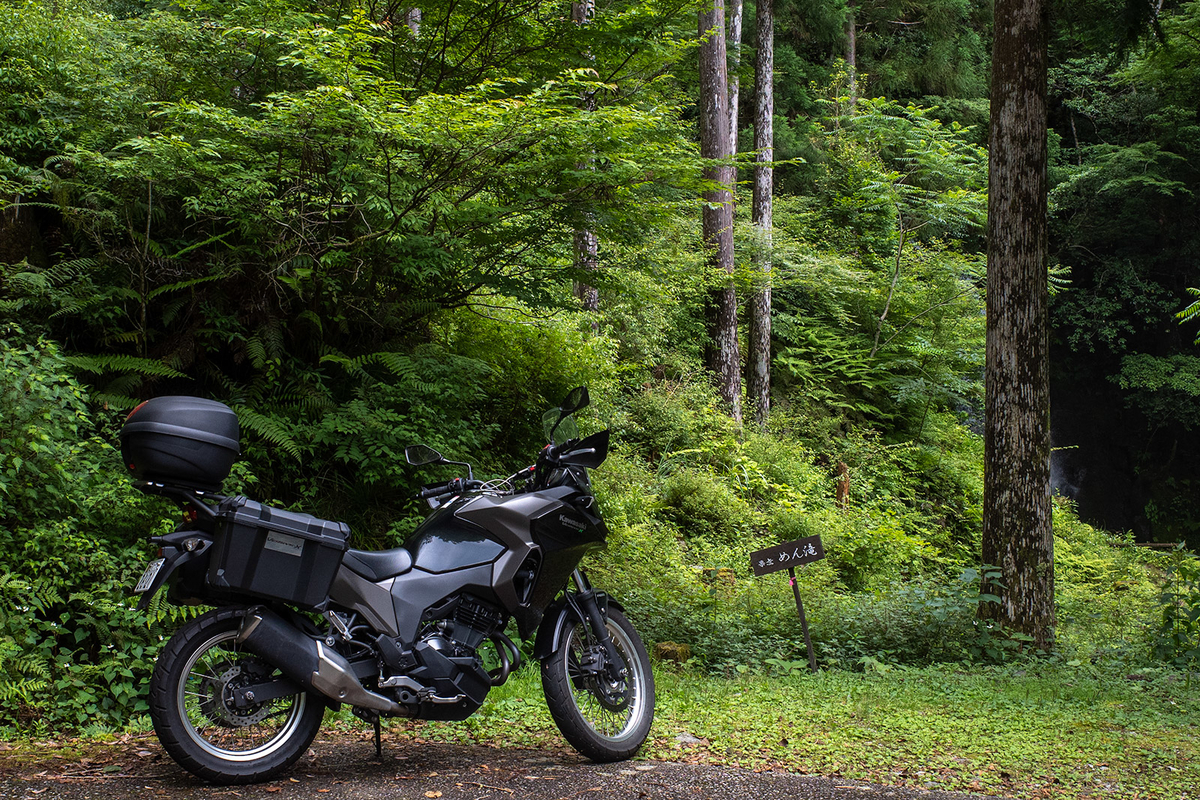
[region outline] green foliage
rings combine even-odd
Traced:
[[[920,439],[932,412],[977,402],[982,390],[979,381],[983,337],[981,228],[985,203],[986,160],[961,126],[941,124],[925,109],[881,99],[836,98],[826,101],[830,115],[811,199],[778,203],[774,219],[784,233],[773,294],[775,307],[776,371],[780,384],[795,404],[822,408],[853,420],[873,420]],[[806,260],[791,254],[806,244]],[[849,264],[844,253],[855,254]]]
[[[982,572],[972,568],[963,570],[955,579],[898,584],[884,593],[823,599],[814,609],[814,618],[823,621],[836,619],[838,623],[822,625],[816,647],[821,660],[831,666],[856,667],[869,670],[896,663],[920,665],[948,661],[999,663],[1013,658],[1021,647],[1020,638],[976,617],[980,604],[999,602],[998,596],[980,593],[981,574],[993,581],[999,574],[998,569],[985,567]]]
[[[1159,577],[1164,565],[1161,556],[1146,548],[1134,546],[1131,535],[1114,535],[1081,523],[1069,503],[1060,499],[1055,502],[1054,519],[1055,592],[1060,624],[1057,647],[1064,658],[1088,663],[1110,661],[1133,667],[1144,663],[1151,648],[1150,637],[1160,592]]]
[[[9,723],[76,726],[97,725],[116,727],[146,708],[146,685],[162,635],[180,611],[168,611],[160,602],[147,612],[134,611],[129,592],[143,563],[142,548],[131,545],[162,526],[164,505],[131,492],[117,452],[97,436],[84,391],[65,372],[67,364],[54,345],[9,327],[0,338],[0,361],[4,374],[0,419],[4,432],[0,447],[0,666],[0,718]]]
[[[1200,285],[1194,254],[1200,244],[1200,231],[1194,223],[1198,208],[1200,127],[1197,123],[1196,58],[1200,13],[1194,0],[1155,8],[1116,0],[1059,3],[1055,13],[1062,20],[1051,50],[1051,167],[1050,232],[1051,263],[1071,268],[1071,285],[1051,302],[1058,413],[1075,418],[1079,431],[1059,444],[1079,446],[1077,465],[1126,462],[1137,481],[1120,478],[1080,495],[1084,513],[1104,517],[1109,526],[1134,528],[1142,536],[1159,541],[1188,540],[1196,534],[1196,508],[1184,502],[1195,467],[1194,401],[1187,389],[1193,322],[1182,332],[1174,323],[1187,287]],[[1145,25],[1145,14],[1154,14],[1153,27]]]
[[[1175,355],[1163,358],[1140,353],[1126,356],[1122,361],[1120,373],[1112,378],[1127,394],[1127,403],[1139,409],[1152,424],[1164,425],[1176,420],[1186,429],[1190,429],[1200,411],[1200,358],[1186,355]]]
[[[613,455],[592,477],[612,533],[609,552],[588,562],[597,583],[626,604],[647,638],[688,642],[697,668],[725,674],[802,672],[807,664],[790,588],[781,577],[751,578],[747,554],[782,540],[820,534],[828,556],[798,574],[822,663],[876,674],[912,664],[1002,662],[1018,655],[1020,640],[977,621],[979,573],[982,439],[966,427],[979,417],[983,349],[984,79],[989,6],[970,0],[853,4],[860,44],[855,100],[842,66],[847,6],[803,1],[779,6],[776,229],[769,242],[739,215],[737,287],[745,293],[762,281],[749,256],[770,257],[774,303],[774,403],[768,431],[739,429],[724,412],[702,369],[710,276],[699,247],[691,95],[694,6],[667,0],[618,0],[581,26],[547,0],[425,3],[419,36],[371,2],[325,7],[285,0],[139,6],[29,0],[0,4],[0,312],[23,325],[0,334],[0,716],[22,725],[119,725],[142,708],[146,673],[177,613],[158,603],[139,615],[124,594],[142,561],[136,547],[169,516],[162,503],[132,495],[112,445],[117,413],[148,396],[174,393],[213,396],[237,409],[246,454],[225,487],[350,523],[359,547],[395,546],[421,517],[411,491],[447,468],[408,469],[402,448],[420,440],[488,475],[508,475],[540,446],[539,412],[582,383],[593,389],[584,429],[613,428]],[[1196,364],[1149,336],[1176,308],[1194,248],[1195,85],[1172,83],[1171,74],[1190,74],[1196,2],[1163,8],[1163,27],[1179,46],[1137,53],[1117,75],[1094,25],[1065,44],[1055,72],[1055,273],[1072,279],[1054,298],[1059,341],[1081,371],[1095,368],[1148,425],[1190,426]],[[1079,664],[1144,662],[1152,648],[1151,614],[1161,614],[1154,559],[1055,510],[1060,652]],[[1192,486],[1178,477],[1145,510],[1154,523],[1181,515]],[[571,238],[584,225],[599,234],[599,270],[577,272]],[[601,312],[578,313],[573,282],[599,287]]]
[[[1200,664],[1200,562],[1194,554],[1187,553],[1179,549],[1173,555],[1169,573],[1160,597],[1161,617],[1154,645],[1154,656],[1161,660],[1184,668],[1193,669]]]
[[[749,536],[754,519],[749,506],[726,484],[705,473],[692,470],[681,470],[668,478],[663,485],[660,496],[664,517],[671,520],[683,533],[685,537],[693,537],[715,544],[730,544]]]
[[[85,431],[87,416],[84,392],[77,382],[63,374],[61,358],[55,345],[47,340],[28,337],[18,328],[9,325],[0,330],[0,525],[8,529],[23,520],[45,518],[48,509],[69,506],[71,495],[71,475],[67,466],[78,449],[77,443]]]

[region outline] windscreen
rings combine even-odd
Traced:
[[[571,439],[578,438],[578,430],[573,415],[568,414],[564,417],[560,408],[555,408],[546,412],[542,418],[544,432],[548,441],[554,444],[561,444]]]

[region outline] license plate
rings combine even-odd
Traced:
[[[149,589],[165,562],[166,558],[158,558],[148,564],[145,571],[140,579],[134,589],[134,593],[140,594],[145,592]]]

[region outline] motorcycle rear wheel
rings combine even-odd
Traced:
[[[543,689],[552,716],[564,737],[580,753],[593,761],[603,763],[627,759],[635,754],[648,736],[653,719],[655,699],[654,680],[647,651],[636,629],[620,611],[609,607],[606,623],[608,632],[627,667],[626,677],[617,687],[625,699],[618,704],[603,696],[603,688],[595,684],[598,679],[586,674],[580,667],[589,646],[585,625],[577,620],[563,636],[560,647],[541,664]]]
[[[229,608],[212,611],[186,624],[168,642],[159,657],[150,682],[150,714],[158,740],[177,763],[200,778],[217,784],[245,784],[269,780],[289,768],[305,753],[320,728],[325,707],[321,699],[304,692],[240,709],[227,700],[239,681],[259,681],[264,674],[278,675],[278,671],[252,654],[241,650],[235,640],[245,611]]]

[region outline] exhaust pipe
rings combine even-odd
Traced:
[[[275,613],[263,607],[254,607],[247,612],[236,640],[239,644],[276,667],[285,675],[306,689],[335,701],[373,710],[386,715],[403,716],[406,710],[397,703],[364,688],[354,674],[349,664],[341,654],[306,635]]]

